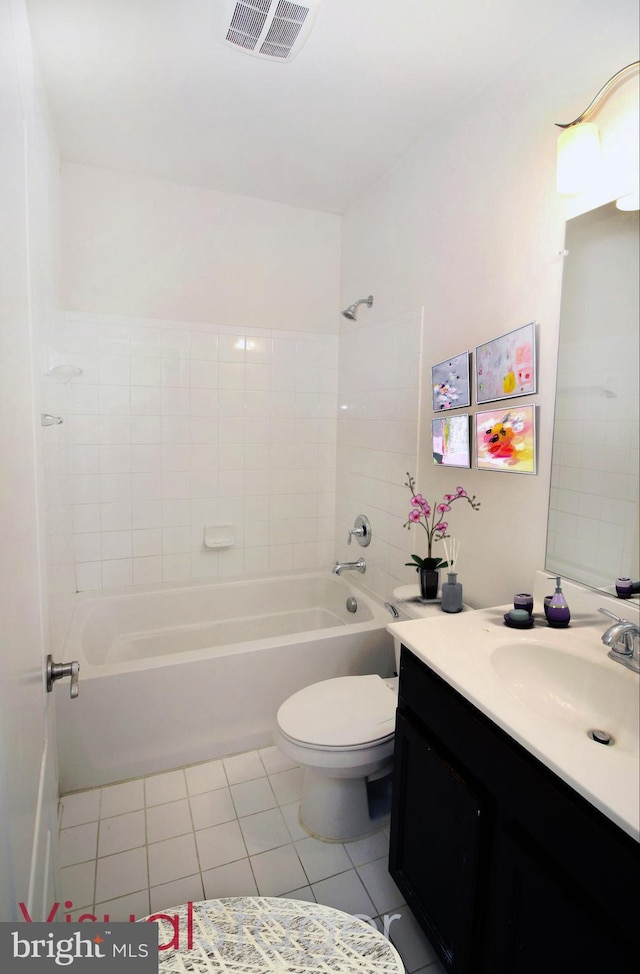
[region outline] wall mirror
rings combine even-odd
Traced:
[[[612,203],[567,221],[562,294],[549,513],[545,569],[598,589],[615,592],[615,579],[620,575],[640,579],[638,502],[639,496],[638,454],[639,434],[639,213],[619,211]]]

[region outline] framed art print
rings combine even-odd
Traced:
[[[528,395],[535,393],[537,384],[535,353],[535,322],[530,323],[476,347],[475,365],[476,381],[476,404]]]
[[[450,414],[432,420],[432,456],[434,464],[438,465],[470,468],[470,447],[469,414]]]
[[[432,381],[433,411],[437,412],[470,405],[470,377],[469,352],[465,351],[432,367]]]
[[[535,404],[511,407],[499,406],[493,410],[476,412],[475,443],[476,465],[479,470],[494,470],[506,472],[526,474],[536,474]]]

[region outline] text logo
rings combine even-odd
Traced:
[[[87,925],[75,923],[61,925],[44,922],[23,924],[0,924],[0,969],[22,974],[41,974],[66,969],[78,974],[158,974],[158,929],[156,924],[133,924],[126,922]]]

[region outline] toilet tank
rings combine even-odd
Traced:
[[[399,586],[393,590],[392,602],[399,615],[395,621],[399,622],[438,616],[442,613],[441,603],[439,599],[433,602],[427,602],[420,597],[420,590],[418,584]],[[394,648],[396,672],[399,673],[401,644],[399,638],[394,635]],[[463,605],[463,611],[469,607]]]

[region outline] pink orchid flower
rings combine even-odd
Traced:
[[[447,562],[436,556],[432,556],[432,546],[434,541],[441,541],[448,536],[449,523],[443,519],[443,515],[450,511],[454,502],[460,499],[464,499],[469,503],[473,510],[478,510],[480,505],[475,496],[470,497],[462,487],[458,486],[455,493],[447,493],[443,495],[443,500],[432,508],[430,504],[421,493],[415,491],[415,481],[411,474],[407,472],[407,480],[405,485],[411,491],[411,504],[412,508],[405,525],[408,529],[411,524],[420,524],[426,534],[427,546],[427,557],[411,555],[412,561],[406,564],[411,567],[433,569],[447,566]]]

